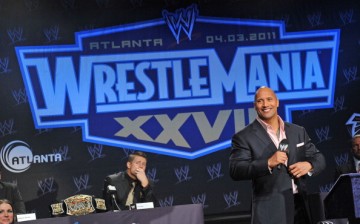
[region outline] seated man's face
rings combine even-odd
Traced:
[[[130,162],[127,162],[127,166],[129,175],[132,177],[136,177],[137,170],[142,170],[144,173],[146,169],[147,162],[146,158],[145,158],[141,156],[135,156],[134,160]]]
[[[355,138],[352,142],[352,152],[355,158],[358,158],[356,159],[360,160],[360,137]]]

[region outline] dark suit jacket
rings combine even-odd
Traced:
[[[110,185],[115,186],[116,190],[116,201],[121,210],[129,209],[125,207],[125,205],[127,198],[132,186],[130,178],[126,172],[118,172],[120,173],[113,174],[106,177],[104,181],[104,186],[103,193],[106,204],[107,210],[115,210],[117,209],[114,205],[111,195],[107,191],[107,186]],[[153,185],[149,180],[150,184],[147,188],[143,188],[140,183],[141,182],[137,182],[134,190],[134,203],[153,202],[155,207],[157,205],[157,201],[154,195],[153,190]]]
[[[351,157],[350,161],[349,161],[346,163],[337,167],[336,166],[335,175],[335,182],[341,174],[354,173],[358,172],[356,170],[355,163],[352,157]]]
[[[0,199],[5,199],[9,200],[12,204],[16,214],[19,214],[26,213],[25,205],[20,193],[16,185],[14,184],[0,181]]]
[[[269,136],[266,131],[257,120],[256,120],[242,130],[234,135],[232,139],[232,149],[230,157],[230,176],[235,180],[244,180],[251,179],[253,188],[252,211],[252,223],[267,223],[286,224],[293,223],[294,211],[294,202],[292,190],[292,178],[287,171],[286,167],[282,165],[280,169],[274,168],[271,173],[268,168],[268,159],[278,150]],[[285,122],[285,129],[286,137],[289,142],[288,150],[289,150],[288,166],[300,161],[307,161],[311,163],[313,167],[313,175],[319,174],[325,167],[325,158],[316,148],[311,142],[309,137],[304,128],[290,123]],[[304,176],[295,180],[295,184],[297,184],[299,193],[304,196],[306,202],[306,185],[305,180],[308,175]]]

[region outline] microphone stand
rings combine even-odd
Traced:
[[[119,206],[116,201],[115,195],[113,192],[111,195],[112,200],[113,210],[115,212],[121,211],[120,207]],[[116,209],[114,209],[115,206]]]

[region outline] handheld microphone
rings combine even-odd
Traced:
[[[114,207],[119,211],[121,210],[116,201],[116,199],[115,195],[117,191],[115,186],[111,185],[108,185],[107,187],[107,191],[111,196],[113,205],[113,209]]]
[[[279,144],[278,151],[281,151],[286,152],[287,156],[288,154],[288,149],[289,141],[287,139],[283,139]],[[283,164],[279,164],[278,167],[278,169],[281,169],[281,165]]]

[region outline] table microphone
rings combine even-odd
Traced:
[[[286,152],[287,156],[288,154],[288,149],[289,141],[287,139],[283,139],[279,144],[278,151],[281,151]],[[281,165],[283,164],[279,164],[278,167],[278,169],[281,169]]]
[[[119,212],[120,210],[121,212],[121,210],[116,201],[115,195],[117,192],[116,187],[112,185],[108,185],[107,187],[107,191],[111,196],[113,203]]]

